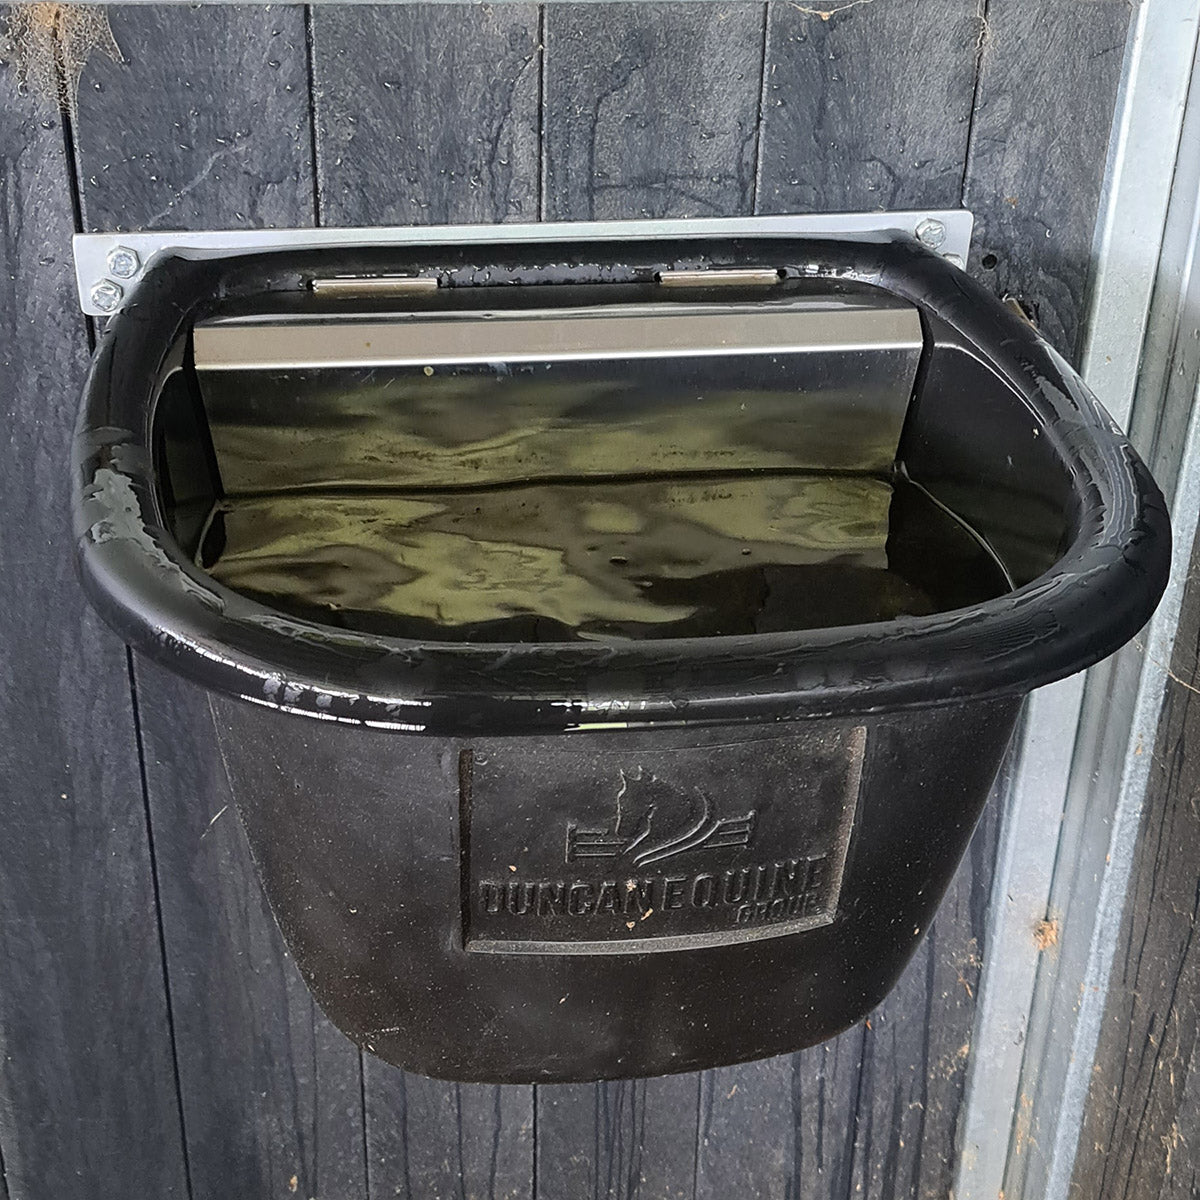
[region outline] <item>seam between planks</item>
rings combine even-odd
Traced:
[[[164,1010],[171,1055],[172,1080],[178,1118],[180,1146],[186,1196],[192,1200],[193,1190],[175,1027],[174,1012],[150,805],[144,746],[138,702],[136,677],[132,651],[126,645],[125,655],[133,725],[151,884],[153,891],[155,923],[164,996]],[[85,231],[79,164],[72,113],[64,106],[60,106],[59,114],[63,140],[64,167],[75,232],[81,233]],[[90,354],[94,354],[97,342],[95,321],[86,317],[84,324]],[[55,73],[62,89],[65,71],[61,55],[56,54]],[[0,1158],[0,1176],[4,1176],[3,1162]]]
[[[9,1200],[9,1193],[7,1185],[7,1175],[3,1150],[3,1139],[0,1137],[0,1200]]]
[[[135,667],[132,650],[126,646],[125,651],[148,849],[150,873],[153,891],[156,925],[165,997],[165,1011],[170,1044],[173,1079],[178,1115],[186,1194],[189,1200],[193,1197],[189,1144],[187,1136],[181,1077],[176,1039],[173,998],[167,954],[165,930],[160,895],[158,866],[153,829]]]
[[[316,88],[316,51],[312,4],[304,4],[303,20],[305,47],[305,71],[307,78],[307,104],[309,119],[309,146],[312,187],[312,221],[314,228],[323,226],[317,97]],[[368,1124],[366,1068],[362,1047],[357,1047],[358,1092],[359,1096],[359,1131],[362,1160],[362,1184],[366,1200],[373,1196]]]
[[[312,5],[304,4],[304,25],[309,121],[309,134],[312,181],[313,224],[317,227],[322,226],[321,199],[321,185],[319,168],[318,139],[318,122],[316,93],[315,50]]]
[[[761,60],[760,81],[755,122],[755,158],[752,185],[750,211],[754,214],[759,213],[759,200],[763,163],[763,126],[766,92],[768,84],[768,67],[770,32],[770,2],[762,3],[763,16],[761,44]]]
[[[537,217],[538,221],[545,221],[548,205],[548,194],[547,143],[545,133],[545,120],[547,92],[547,83],[546,60],[547,56],[546,39],[546,4],[538,4],[537,41],[536,51],[539,61],[538,105],[537,110],[538,177],[538,206]]]
[[[991,0],[978,0],[976,16],[980,26],[976,46],[974,75],[962,174],[959,187],[959,206],[965,208],[967,187],[974,153],[976,116],[981,84],[984,54],[986,50],[989,30],[988,19]]]
[[[546,4],[539,4],[537,25],[538,85],[537,128],[538,163],[538,201],[537,218],[539,222],[546,220],[548,205],[548,181],[546,123],[545,119],[548,81],[546,68],[547,52],[546,39],[547,35]],[[534,1082],[531,1086],[531,1160],[530,1193],[533,1200],[539,1200],[539,1168],[538,1133],[540,1098],[540,1085]]]

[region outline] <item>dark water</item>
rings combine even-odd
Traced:
[[[540,642],[601,638],[703,637],[848,625],[949,610],[1008,591],[1005,573],[969,530],[912,484],[861,476],[757,471],[738,475],[534,483],[452,491],[307,490],[226,499],[217,508],[201,553],[201,564],[227,587],[288,613],[335,626],[404,637],[449,641]]]

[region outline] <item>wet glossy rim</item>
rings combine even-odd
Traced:
[[[167,258],[148,272],[103,336],[86,385],[74,450],[74,516],[79,568],[89,595],[105,619],[137,649],[206,687],[254,702],[322,719],[416,732],[472,734],[848,714],[1024,692],[1089,666],[1127,642],[1149,618],[1166,584],[1170,553],[1169,521],[1162,495],[1134,451],[1072,370],[1034,331],[961,271],[912,242],[884,239],[854,243],[765,238],[711,242],[472,247],[285,252],[203,261]],[[227,300],[268,292],[302,294],[317,274],[441,271],[456,286],[538,278],[553,282],[646,281],[657,271],[763,260],[785,265],[790,271],[878,285],[940,318],[1011,382],[1055,449],[1076,495],[1073,543],[1051,571],[1011,594],[969,608],[869,625],[770,634],[603,643],[479,644],[421,642],[342,630],[286,616],[220,586],[190,562],[168,531],[155,476],[150,438],[157,381],[169,350],[193,323]]]

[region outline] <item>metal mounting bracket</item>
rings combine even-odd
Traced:
[[[82,311],[89,316],[111,316],[121,308],[127,293],[159,254],[176,254],[197,259],[289,249],[366,246],[434,246],[479,242],[500,244],[575,241],[677,239],[761,236],[854,238],[884,232],[917,239],[960,267],[966,262],[974,220],[971,212],[962,209],[856,213],[824,213],[751,217],[435,226],[178,231],[78,234],[73,241],[78,294]]]

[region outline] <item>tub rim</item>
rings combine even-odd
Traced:
[[[85,386],[73,450],[73,504],[77,562],[85,589],[105,620],[134,648],[209,689],[307,717],[431,734],[519,733],[850,714],[1026,692],[1096,663],[1128,641],[1150,617],[1165,587],[1170,563],[1170,521],[1162,494],[1131,445],[1072,369],[1033,329],[962,271],[910,239],[876,235],[854,242],[764,236],[708,241],[274,251],[218,259],[166,256],[152,264],[103,334]],[[152,452],[152,414],[166,357],[192,324],[231,299],[262,292],[298,292],[318,273],[363,270],[419,270],[435,264],[462,285],[487,272],[488,282],[644,280],[657,270],[744,263],[766,255],[807,278],[851,281],[883,288],[944,323],[1009,383],[1048,437],[1075,496],[1074,537],[1051,569],[1011,593],[967,608],[873,624],[766,634],[603,643],[429,643],[344,630],[285,615],[225,588],[192,564],[168,530]]]

